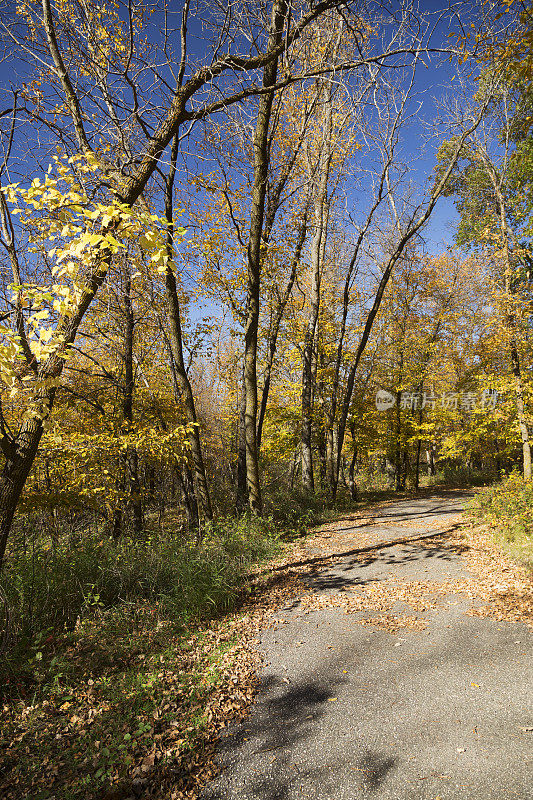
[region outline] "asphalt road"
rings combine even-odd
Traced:
[[[523,731],[533,725],[532,636],[526,625],[465,616],[468,602],[462,595],[452,594],[422,616],[429,625],[422,631],[402,630],[393,634],[358,622],[359,615],[328,607],[307,613],[298,600],[275,615],[280,624],[263,632],[260,645],[264,658],[261,687],[246,723],[231,728],[221,739],[220,754],[225,770],[205,789],[201,800],[359,800],[531,800],[533,796],[533,734]],[[349,591],[351,586],[375,585],[393,575],[409,580],[446,581],[466,576],[460,558],[448,550],[425,546],[423,541],[386,548],[364,561],[346,555],[309,573],[308,583],[317,595]],[[464,498],[456,495],[390,504],[362,526],[369,543],[422,534],[456,522]],[[356,530],[360,536],[362,527],[349,520],[338,524],[332,534],[335,547],[348,550]]]

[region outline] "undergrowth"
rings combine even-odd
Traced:
[[[430,486],[444,486],[452,488],[461,488],[471,486],[483,486],[494,481],[498,477],[493,473],[483,470],[478,470],[463,466],[445,465],[437,471],[435,475],[424,477],[423,485]]]
[[[126,610],[137,604],[155,603],[160,614],[180,625],[187,625],[191,620],[229,607],[241,587],[242,578],[254,563],[273,555],[279,547],[278,535],[271,519],[224,518],[208,526],[201,542],[191,542],[177,534],[166,532],[150,533],[137,538],[125,537],[116,541],[94,531],[86,531],[83,535],[64,530],[61,535],[47,536],[27,525],[13,537],[0,581],[10,610],[9,640],[0,667],[0,685],[9,691],[15,681],[18,686],[35,683],[35,658],[39,659],[39,684],[44,663],[49,663],[61,642],[87,620],[104,616],[104,612],[119,609],[128,617]]]
[[[524,479],[519,473],[514,472],[505,479],[480,490],[470,504],[468,510],[473,519],[486,522],[491,526],[495,540],[506,549],[512,557],[533,568],[533,481]]]
[[[129,797],[134,783],[139,791],[149,778],[155,758],[158,775],[169,769],[174,781],[185,782],[188,765],[201,758],[215,712],[229,719],[241,702],[232,702],[233,676],[238,670],[242,639],[234,609],[247,593],[247,577],[255,564],[273,557],[288,543],[307,533],[309,527],[336,512],[328,507],[326,496],[313,499],[295,492],[277,498],[264,519],[224,517],[205,527],[201,541],[193,541],[177,530],[153,531],[115,541],[94,527],[79,524],[47,525],[47,519],[28,515],[13,534],[0,582],[10,610],[10,632],[0,662],[0,794],[8,800],[86,800],[105,797],[121,785]]]
[[[147,778],[155,757],[162,770],[166,759],[193,759],[210,722],[204,710],[220,691],[231,693],[232,662],[224,653],[233,646],[235,616],[225,614],[242,595],[246,576],[253,565],[276,554],[280,550],[279,527],[271,519],[223,518],[207,526],[200,542],[193,542],[176,532],[154,532],[115,541],[93,529],[82,531],[66,526],[53,532],[29,517],[12,538],[1,581],[10,612],[10,631],[0,662],[0,794],[5,798],[41,800],[105,797],[109,787]]]

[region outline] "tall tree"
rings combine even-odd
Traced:
[[[269,131],[274,93],[273,88],[277,81],[278,54],[287,18],[288,4],[283,0],[275,0],[272,7],[271,25],[267,53],[277,53],[264,68],[263,87],[271,90],[262,94],[260,99],[253,145],[254,151],[254,174],[248,246],[248,273],[244,360],[244,416],[246,451],[246,476],[249,506],[252,513],[257,515],[262,513],[262,505],[257,442],[257,339],[259,315],[262,250],[262,240],[271,143]]]
[[[457,238],[459,244],[469,247],[481,247],[494,266],[496,283],[504,295],[500,300],[502,323],[507,335],[510,364],[515,383],[517,421],[522,443],[524,477],[528,479],[532,476],[530,441],[519,347],[519,332],[520,324],[518,307],[521,291],[524,286],[524,268],[528,269],[528,258],[521,239],[524,224],[523,215],[517,214],[518,186],[513,184],[513,99],[507,87],[500,83],[491,106],[491,112],[484,125],[470,133],[464,144],[455,170],[450,174],[446,188],[446,194],[456,196],[458,209],[461,215]],[[446,158],[446,152],[454,143],[441,147],[440,158]],[[482,81],[481,92],[486,91]]]
[[[58,381],[63,371],[65,353],[75,340],[86,313],[107,276],[119,233],[130,224],[132,208],[144,192],[163,153],[182,127],[253,94],[261,94],[264,90],[250,79],[243,87],[240,81],[273,61],[297,40],[308,25],[336,3],[320,2],[296,16],[277,47],[256,48],[252,53],[240,49],[247,38],[239,35],[234,6],[230,7],[230,18],[221,26],[211,56],[198,66],[192,63],[183,37],[177,63],[184,65],[182,84],[173,77],[173,85],[167,93],[168,81],[157,75],[164,99],[153,106],[154,94],[146,100],[151,113],[141,111],[138,104],[143,82],[136,81],[138,20],[131,17],[123,24],[118,13],[113,20],[114,30],[123,36],[115,51],[125,92],[131,100],[131,109],[126,109],[127,124],[113,125],[118,136],[130,132],[132,159],[119,167],[94,152],[98,146],[100,109],[98,105],[98,92],[102,84],[101,77],[89,68],[100,57],[92,51],[86,64],[74,80],[69,72],[70,55],[77,64],[83,63],[88,35],[83,26],[100,14],[98,24],[105,31],[104,10],[83,8],[74,13],[67,2],[53,10],[49,0],[42,0],[41,8],[29,1],[13,24],[2,21],[2,33],[18,53],[29,52],[42,68],[42,76],[52,87],[51,96],[59,89],[63,95],[64,112],[70,119],[70,125],[65,124],[65,138],[98,169],[95,170],[95,190],[108,200],[102,210],[92,207],[91,213],[96,212],[89,228],[85,225],[75,245],[84,252],[83,281],[67,310],[60,313],[55,330],[57,346],[39,361],[21,345],[21,354],[35,378],[25,417],[14,435],[5,428],[1,442],[6,461],[0,481],[0,563],[3,557],[16,506],[38,450],[45,424],[52,410]],[[31,111],[32,120],[42,119],[50,132],[57,132],[52,113],[48,118],[42,104]],[[10,242],[11,224],[4,206],[5,231]],[[209,86],[222,93],[214,98],[204,91]],[[191,11],[187,1],[184,5],[185,28]],[[90,104],[95,102],[98,113],[91,115]],[[90,236],[98,236],[98,245],[91,243]],[[255,31],[251,41],[261,42]],[[297,76],[284,77],[287,84]],[[65,47],[68,51],[68,60],[63,56]],[[171,59],[167,64],[172,75]],[[164,41],[163,52],[169,43]]]

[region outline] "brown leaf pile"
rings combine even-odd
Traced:
[[[440,551],[447,550],[461,558],[472,576],[443,582],[406,580],[394,575],[387,579],[356,587],[333,594],[309,594],[301,599],[302,608],[307,612],[328,608],[339,608],[350,614],[361,612],[379,612],[377,616],[356,618],[358,623],[366,625],[370,624],[393,633],[400,629],[423,630],[427,625],[426,620],[415,617],[392,613],[396,604],[403,604],[419,615],[437,607],[444,597],[454,594],[461,594],[469,598],[475,606],[466,612],[473,616],[488,617],[501,621],[520,622],[533,626],[533,580],[527,569],[511,561],[495,544],[487,530],[482,528],[463,528],[457,531],[424,540],[423,546],[425,550],[435,547]],[[359,557],[366,561],[373,557],[367,553]]]
[[[146,733],[138,739],[126,777],[116,769],[110,770],[98,794],[99,800],[123,800],[136,796],[158,800],[195,800],[207,781],[216,774],[215,744],[219,731],[229,723],[243,718],[255,692],[260,658],[254,645],[258,630],[271,624],[272,611],[302,591],[298,578],[289,572],[270,581],[258,582],[249,598],[238,611],[200,625],[184,642],[177,639],[171,660],[158,665],[158,657],[148,652],[137,656],[143,666],[150,660],[147,676],[154,681],[155,707],[137,717],[137,723],[145,725]],[[132,730],[121,715],[121,709],[126,710],[129,700],[126,688],[110,699],[105,699],[105,675],[79,680],[67,702],[49,693],[43,702],[5,704],[0,710],[0,795],[3,800],[19,800],[43,796],[53,800],[69,798],[94,798],[94,784],[84,791],[79,777],[94,775],[103,749],[110,750]],[[91,737],[91,729],[107,716],[114,715],[116,730],[102,727],[103,737],[90,752],[83,749]],[[216,681],[211,682],[212,668],[216,666]]]
[[[408,628],[412,630],[422,630],[428,625],[425,621],[416,617],[390,613],[395,605],[400,603],[421,614],[437,607],[439,598],[454,593],[465,591],[468,585],[468,580],[458,580],[439,583],[427,581],[407,581],[393,576],[385,580],[349,589],[350,594],[345,593],[310,595],[302,599],[301,604],[306,611],[314,611],[324,608],[340,608],[349,614],[361,612],[379,612],[376,617],[361,617],[356,620],[359,624],[371,625],[393,632],[401,628]]]
[[[468,613],[473,616],[488,617],[499,621],[520,622],[533,627],[533,574],[527,568],[512,561],[494,541],[488,528],[483,526],[469,528],[465,527],[451,536],[450,546],[459,548],[468,569],[477,579],[468,591],[469,597],[475,602],[483,601],[483,605],[471,609]]]

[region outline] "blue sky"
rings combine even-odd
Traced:
[[[443,93],[453,91],[452,77],[456,66],[436,56],[428,60],[428,68],[420,67],[417,76],[416,89],[422,101],[421,116],[427,129],[436,113],[435,97],[440,98]],[[404,135],[403,146],[404,157],[408,161],[415,160],[410,177],[419,188],[427,184],[428,176],[433,171],[435,152],[431,146],[421,155],[423,132],[418,119]],[[437,253],[442,252],[453,240],[452,224],[457,218],[452,201],[441,198],[425,231],[425,236],[430,252]],[[11,83],[16,83],[27,70],[27,66],[21,62],[13,62],[9,65],[4,64],[0,82],[6,90]],[[448,44],[449,27],[443,22],[436,30],[433,41],[436,47]],[[446,4],[446,0],[425,0],[420,4],[422,10],[436,13]],[[364,205],[364,191],[355,189],[349,196],[353,197],[354,210]],[[195,51],[201,47],[199,26],[193,26],[191,32],[192,47]],[[0,102],[0,110],[6,106],[7,96],[4,92]]]

